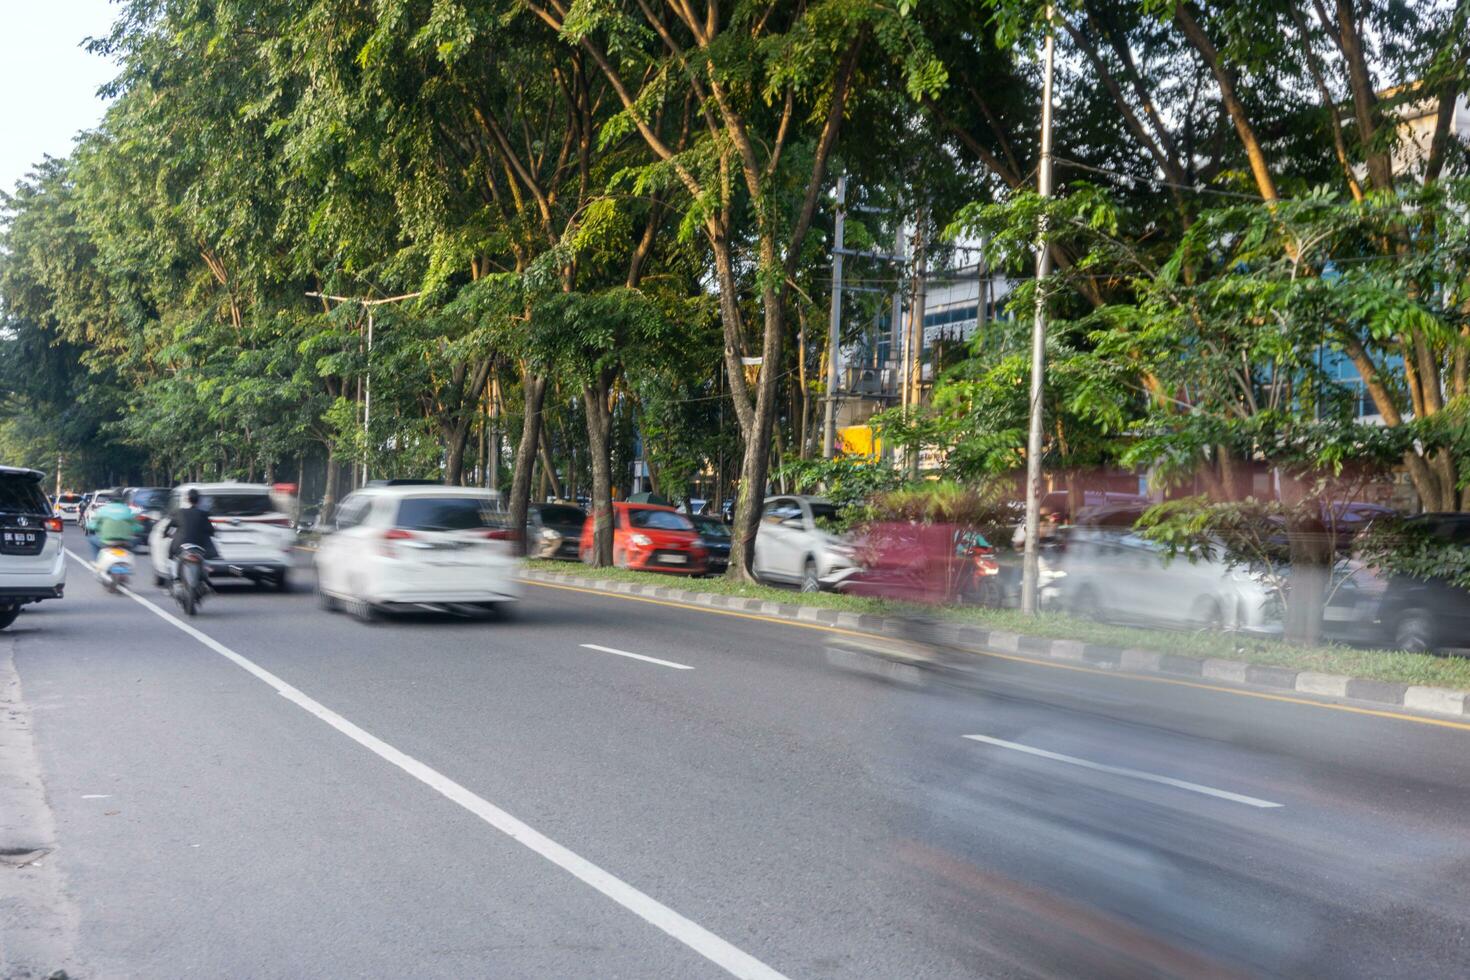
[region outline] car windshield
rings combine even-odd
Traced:
[[[544,524],[555,525],[573,525],[580,526],[585,520],[586,514],[579,508],[567,505],[542,505],[539,509],[540,519]]]
[[[0,476],[0,512],[46,515],[49,510],[45,497],[36,481],[27,477],[7,474]]]
[[[410,497],[400,502],[395,523],[396,527],[407,530],[440,531],[473,530],[490,527],[502,527],[505,522],[504,513],[495,507],[494,501],[484,497]]]
[[[200,502],[201,509],[213,517],[246,517],[266,515],[275,511],[275,506],[267,492],[222,492],[203,495]]]
[[[680,530],[685,531],[692,530],[693,526],[687,517],[672,511],[649,509],[632,509],[629,515],[629,521],[633,527],[662,530]]]
[[[840,513],[837,507],[829,503],[818,503],[814,502],[809,505],[811,509],[814,524],[820,529],[828,531],[835,531],[841,528],[841,520]]]
[[[696,528],[701,535],[707,538],[722,540],[729,540],[731,536],[729,528],[721,522],[713,519],[696,519]]]

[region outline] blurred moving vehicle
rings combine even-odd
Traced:
[[[839,589],[844,593],[922,603],[967,603],[999,607],[1004,597],[999,583],[1000,567],[994,549],[984,534],[975,528],[951,523],[919,523],[904,521],[884,521],[868,525],[855,543],[860,568],[842,582]]]
[[[853,545],[829,529],[838,518],[838,510],[830,501],[817,497],[789,495],[766,498],[754,544],[752,571],[761,580],[797,585],[804,593],[836,588],[858,570]]]
[[[527,553],[539,558],[575,560],[580,559],[580,543],[583,527],[587,520],[587,512],[580,507],[570,504],[545,503],[530,505],[528,510]]]
[[[134,544],[135,549],[147,547],[153,525],[165,515],[168,505],[170,491],[166,488],[150,487],[133,487],[125,489],[121,500],[126,504],[141,527],[138,539]]]
[[[41,489],[45,474],[33,469],[0,466],[0,630],[12,624],[26,604],[62,597],[65,584],[65,557],[62,541],[63,521],[59,513],[54,513]]]
[[[365,622],[375,619],[380,612],[411,607],[445,610],[499,611],[520,596],[514,536],[496,493],[478,488],[414,484],[395,485],[391,481],[351,493],[341,504],[331,525],[323,528],[315,559],[321,605],[331,611],[344,606]]]
[[[131,552],[125,547],[115,544],[108,544],[101,548],[95,565],[98,577],[108,592],[116,593],[119,589],[127,586],[133,570],[133,561]]]
[[[290,517],[277,509],[268,486],[261,484],[230,483],[183,484],[170,492],[164,516],[154,522],[148,539],[155,584],[165,587],[176,578],[175,561],[169,554],[169,543],[187,492],[196,488],[200,495],[200,508],[206,512],[214,529],[214,541],[220,557],[206,560],[209,577],[241,577],[258,584],[269,584],[281,591],[288,591],[295,539]]]
[[[83,519],[83,513],[85,506],[83,495],[68,491],[58,495],[55,502],[54,516],[64,521],[80,524]]]
[[[196,615],[209,588],[206,570],[206,552],[201,546],[192,543],[181,546],[175,566],[176,577],[171,584],[171,592],[185,613],[191,617]]]
[[[690,518],[667,506],[616,501],[613,505],[613,564],[618,567],[637,570],[699,575],[706,571],[708,554]],[[594,544],[593,516],[589,515],[584,523],[580,541],[580,554],[584,561],[590,558]]]
[[[1133,532],[1126,514],[1115,511],[1108,513],[1114,524],[1078,524],[1064,531],[1062,546],[1047,556],[1042,591],[1043,604],[1068,611],[1075,616],[1109,622],[1182,628],[1269,631],[1280,615],[1279,597],[1263,577],[1244,567],[1233,567],[1218,557],[1169,557],[1161,546]]]
[[[690,518],[707,553],[706,568],[707,574],[723,574],[728,568],[732,539],[730,528],[723,521],[707,514],[700,513]]]
[[[1356,644],[1412,651],[1436,651],[1470,647],[1470,591],[1442,577],[1421,578],[1372,568],[1353,558],[1337,563],[1324,614],[1323,633],[1333,639]],[[1427,534],[1439,544],[1470,548],[1470,513],[1424,513],[1405,520],[1404,526],[1407,531]]]

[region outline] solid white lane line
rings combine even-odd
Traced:
[[[277,691],[283,697],[497,829],[663,931],[734,976],[754,980],[787,980],[782,974],[550,838],[432,768],[377,738],[245,657],[127,588],[123,592],[153,613]],[[73,559],[85,565],[84,560],[68,550]]]
[[[581,647],[615,655],[651,663],[675,669],[686,670],[693,670],[692,666],[673,662],[652,657],[595,644],[583,643]]]
[[[1100,772],[1169,786],[1259,808],[1280,808],[1282,804],[1142,771],[1098,763],[1017,743],[982,735],[966,735],[965,738]]]

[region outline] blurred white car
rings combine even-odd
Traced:
[[[791,495],[766,498],[752,556],[752,569],[759,579],[797,585],[806,592],[835,588],[858,570],[854,549],[850,543],[828,529],[839,513],[830,501],[815,497]]]
[[[1050,581],[1043,586],[1042,598],[1045,605],[1066,610],[1078,617],[1110,622],[1186,628],[1270,631],[1279,620],[1280,609],[1274,591],[1264,577],[1242,566],[1232,566],[1217,557],[1201,557],[1194,561],[1182,555],[1169,560],[1161,546],[1132,532],[1130,528],[1080,525],[1069,529],[1062,549],[1046,556]]]
[[[163,516],[154,523],[149,535],[149,548],[155,583],[162,586],[173,579],[175,562],[169,555],[169,546],[175,530],[178,515],[185,505],[186,494],[191,488],[199,491],[201,509],[210,517],[218,558],[207,561],[210,578],[234,576],[273,586],[282,591],[289,589],[289,577],[296,538],[289,515],[279,510],[269,486],[261,484],[229,483],[182,484],[171,492]]]
[[[365,621],[393,607],[500,609],[521,595],[514,539],[496,493],[478,488],[389,484],[358,490],[343,501],[332,524],[324,528],[315,559],[321,603],[329,610],[343,605]]]
[[[26,604],[63,597],[66,572],[62,535],[62,517],[53,513],[40,484],[46,474],[32,469],[0,466],[0,629],[8,627]]]

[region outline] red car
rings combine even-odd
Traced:
[[[650,504],[615,502],[613,506],[613,562],[615,566],[637,570],[699,575],[705,573],[708,555],[695,528],[688,517],[669,507]],[[594,537],[594,517],[590,512],[584,523],[579,550],[584,561],[591,555]]]

